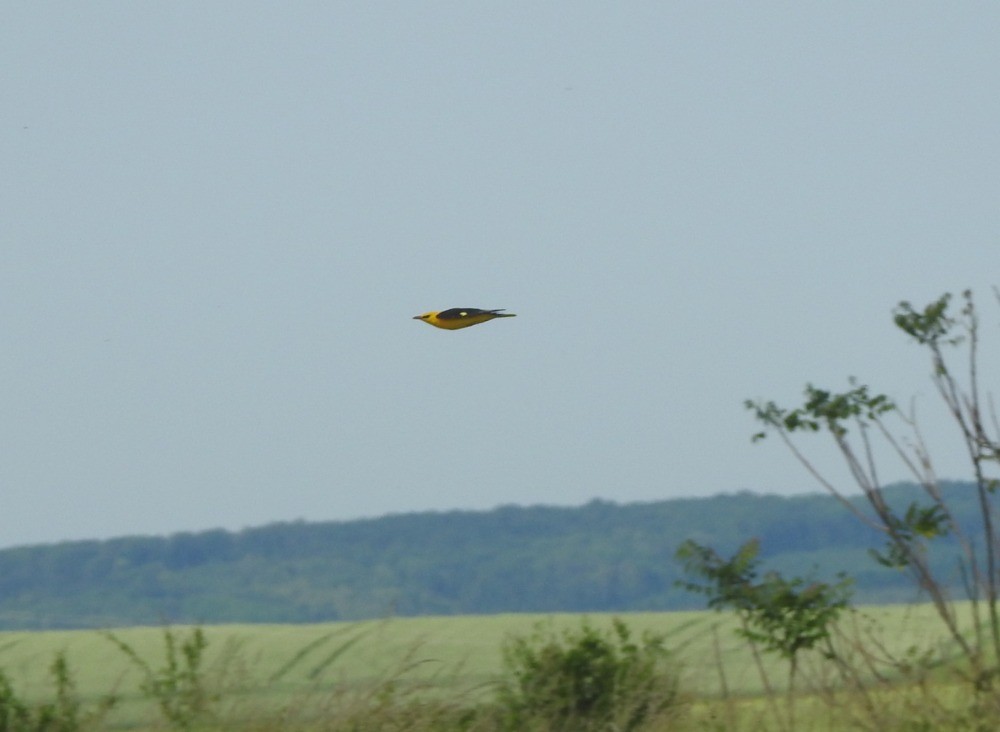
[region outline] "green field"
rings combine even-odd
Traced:
[[[375,621],[302,625],[223,625],[204,628],[209,643],[206,655],[206,674],[218,688],[226,690],[224,702],[235,707],[245,703],[275,709],[309,695],[330,694],[333,689],[378,687],[388,681],[456,699],[484,698],[501,669],[504,638],[529,634],[540,622],[556,628],[578,628],[585,617],[594,627],[606,627],[614,616],[622,618],[637,635],[646,629],[665,635],[681,666],[683,690],[697,698],[718,698],[723,678],[730,694],[751,697],[762,692],[761,677],[746,643],[733,633],[733,617],[708,611],[606,615],[510,615],[404,618]],[[109,726],[130,726],[155,718],[155,707],[139,693],[141,677],[135,666],[105,634],[97,631],[0,632],[0,666],[24,697],[41,699],[52,692],[48,669],[56,653],[65,652],[81,699],[90,702],[113,690],[124,700],[108,719]],[[901,654],[911,647],[933,648],[941,642],[941,627],[928,606],[887,606],[861,609],[862,625],[890,650]],[[113,630],[115,636],[130,646],[155,669],[163,665],[165,628],[142,627]],[[765,658],[767,667],[778,682],[785,678],[781,660]],[[174,628],[176,636],[185,636],[190,629]]]

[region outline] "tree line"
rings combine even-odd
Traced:
[[[284,522],[233,532],[220,529],[160,537],[133,537],[11,548],[0,551],[0,629],[101,627],[168,622],[313,622],[404,615],[557,611],[576,612],[670,610],[700,607],[697,599],[677,585],[682,572],[674,553],[688,539],[729,553],[751,537],[759,541],[761,560],[777,571],[827,578],[848,570],[854,579],[857,602],[912,601],[915,594],[902,574],[867,559],[883,538],[850,516],[832,496],[814,494],[785,497],[745,493],[628,504],[597,500],[580,507],[504,506],[493,510],[416,513],[344,522]],[[961,484],[949,484],[957,516],[975,520],[974,493]],[[899,484],[886,493],[903,506],[917,486]],[[944,550],[938,560],[944,572],[953,561]]]

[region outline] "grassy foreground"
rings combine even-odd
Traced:
[[[647,629],[665,636],[680,666],[682,689],[693,699],[717,699],[724,693],[763,707],[761,675],[748,645],[733,633],[733,617],[708,611],[603,615],[510,615],[402,618],[377,621],[307,625],[227,625],[206,627],[205,673],[222,695],[222,704],[234,708],[251,706],[261,712],[295,706],[297,700],[345,688],[418,687],[422,693],[460,700],[485,699],[502,668],[502,645],[509,636],[528,636],[539,623],[576,630],[585,617],[596,629],[609,627],[614,616],[623,619],[636,635]],[[141,674],[131,660],[104,633],[96,631],[0,632],[0,666],[25,698],[43,698],[53,692],[49,668],[56,653],[64,652],[81,701],[91,703],[113,691],[123,700],[104,721],[108,727],[144,726],[157,718],[154,704],[140,694]],[[932,609],[925,606],[866,607],[861,611],[867,631],[876,633],[886,649],[903,656],[910,648],[934,649],[940,634]],[[112,633],[155,668],[164,663],[164,629],[156,627],[116,629]],[[764,657],[765,670],[780,684],[784,676],[781,660]]]

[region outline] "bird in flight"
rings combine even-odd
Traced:
[[[413,317],[436,327],[449,330],[456,330],[488,321],[496,318],[515,317],[515,314],[501,312],[505,309],[486,310],[474,308],[454,308],[442,311],[432,311]]]

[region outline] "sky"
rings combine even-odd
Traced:
[[[995,3],[601,2],[95,2],[3,3],[0,16],[0,546],[249,526],[288,520],[326,521],[417,511],[657,500],[746,490],[791,494],[820,488],[776,440],[750,444],[757,428],[742,401],[761,397],[794,407],[806,382],[840,389],[852,375],[906,404],[915,403],[944,478],[969,475],[935,398],[927,356],[891,325],[893,306],[972,288],[983,311],[984,363],[999,337],[1000,309],[990,289],[1000,283],[1000,5]],[[411,319],[419,313],[453,307],[506,308],[518,316],[450,333]],[[850,486],[835,455],[817,438],[802,446],[839,485]],[[888,459],[879,470],[885,482],[909,477]]]

